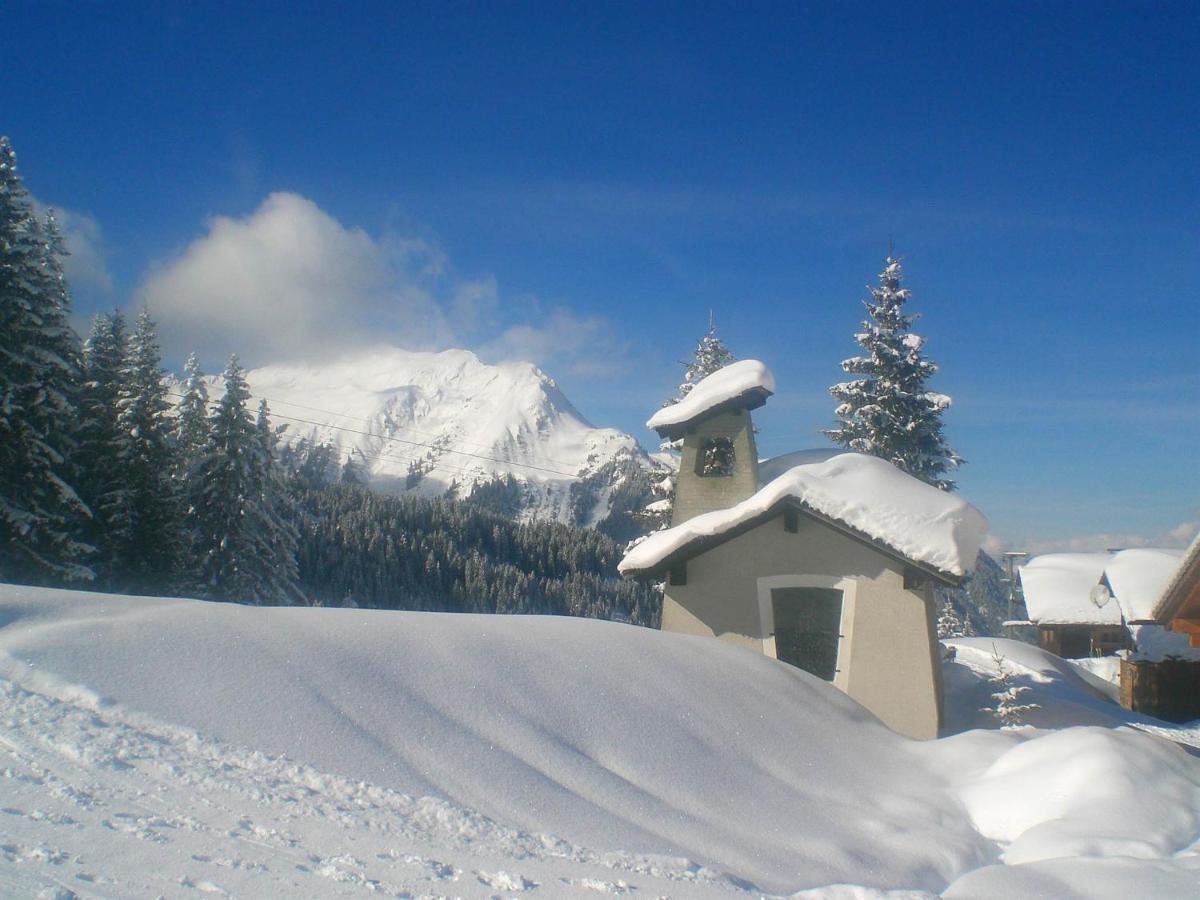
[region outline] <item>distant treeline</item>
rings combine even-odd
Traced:
[[[297,498],[302,514],[298,555],[300,586],[311,601],[327,605],[488,613],[532,613],[626,619],[640,625],[658,626],[661,607],[660,595],[650,586],[620,579],[615,570],[623,550],[613,540],[595,531],[547,522],[518,522],[469,502],[434,500],[408,495],[384,496],[354,485],[334,484],[319,488],[300,488]]]

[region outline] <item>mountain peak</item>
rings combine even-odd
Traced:
[[[633,437],[616,429],[594,427],[576,410],[551,377],[529,362],[484,363],[471,350],[413,351],[381,346],[325,363],[279,363],[251,370],[245,374],[253,397],[268,401],[273,419],[287,426],[284,444],[305,439],[335,445],[341,458],[353,457],[368,474],[371,487],[388,492],[412,491],[428,496],[468,496],[476,486],[511,475],[522,487],[524,516],[569,522],[580,518],[571,487],[618,459],[636,462],[639,467],[651,464]],[[219,378],[211,378],[211,393],[220,396]],[[585,518],[597,521],[595,510]]]

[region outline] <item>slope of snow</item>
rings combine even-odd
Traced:
[[[420,352],[380,348],[323,365],[271,365],[245,373],[253,397],[268,399],[273,419],[288,426],[283,441],[291,444],[303,438],[335,444],[342,458],[351,453],[367,469],[373,486],[388,491],[405,491],[411,465],[425,472],[411,489],[426,496],[441,496],[454,484],[465,497],[474,484],[510,474],[527,486],[529,515],[566,521],[570,486],[577,475],[590,473],[623,453],[645,458],[634,437],[615,429],[594,427],[584,419],[548,376],[529,363],[484,364],[470,351]],[[220,378],[208,379],[212,398],[221,396]]]
[[[699,538],[722,534],[762,514],[787,497],[797,498],[813,509],[886,544],[905,557],[955,575],[964,575],[973,570],[988,523],[979,511],[960,498],[927,485],[883,460],[858,453],[839,453],[821,461],[798,465],[785,471],[746,500],[727,509],[702,514],[672,528],[653,534],[628,552],[618,567],[622,573],[631,573],[652,569],[673,553]]]
[[[897,737],[833,687],[798,670],[727,643],[594,621],[322,609],[277,609],[0,586],[0,786],[0,893],[9,896],[513,896],[755,896],[820,888],[823,897],[934,896],[1016,896],[1025,884],[1059,884],[1058,897],[1100,884],[1110,867],[1143,897],[1199,885],[1200,762],[1160,738],[1107,727],[1019,733],[976,730],[924,744]],[[1058,665],[1031,647],[1035,673]],[[1060,696],[1091,691],[1062,681]]]
[[[647,428],[653,430],[682,425],[700,417],[715,407],[753,391],[764,391],[769,394],[775,392],[775,378],[765,364],[757,360],[748,359],[735,362],[709,375],[696,384],[680,402],[661,408],[646,423]]]

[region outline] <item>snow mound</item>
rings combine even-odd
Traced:
[[[212,835],[254,831],[240,817],[277,836],[259,842],[307,841],[307,827],[338,834],[342,815],[355,843],[315,837],[296,861],[326,879],[397,881],[373,854],[399,845],[498,883],[523,878],[554,895],[563,876],[639,884],[654,893],[699,896],[704,888],[784,892],[839,883],[939,891],[959,874],[995,858],[937,772],[920,764],[912,747],[839,691],[797,669],[723,642],[589,620],[325,609],[273,608],[0,586],[2,672],[30,707],[20,726],[4,725],[2,733],[32,747],[23,768],[61,766],[86,754],[115,785],[164,779],[177,806],[191,779],[245,792],[227,822],[198,801],[164,819],[196,818]],[[416,826],[434,846],[419,850],[412,835],[382,834],[392,843],[363,855],[384,815],[393,817],[392,828]],[[147,835],[183,833],[138,822],[151,814],[140,806],[128,826]],[[424,888],[417,893],[470,893],[465,876],[452,887]],[[120,825],[116,807],[87,817]],[[161,869],[169,851],[155,844],[152,868]],[[74,843],[70,852],[95,859],[95,849]],[[264,875],[261,892],[287,895]],[[62,845],[87,837],[54,831]],[[68,802],[63,811],[82,822],[84,814]],[[199,879],[190,861],[177,874]]]
[[[1012,641],[961,640],[947,674],[988,675],[990,643],[1034,687],[1033,698],[1065,726],[1106,702],[1113,711],[1106,727],[1011,731],[973,730],[937,741],[911,742],[890,732],[838,690],[800,671],[724,642],[584,620],[323,609],[268,609],[162,598],[140,598],[0,585],[0,831],[0,892],[7,896],[302,896],[597,896],[759,897],[766,891],[825,898],[1001,897],[1194,896],[1200,883],[1200,762],[1167,741],[1118,727],[1138,718],[1110,704],[1072,664]],[[952,701],[965,682],[946,678]]]
[[[744,396],[756,397],[760,400],[775,392],[775,378],[765,364],[757,360],[749,359],[735,362],[706,377],[696,384],[683,400],[678,403],[660,409],[646,423],[647,428],[654,430],[677,429],[704,416],[720,406],[735,401]]]
[[[823,461],[791,467],[746,500],[730,508],[702,514],[672,528],[653,534],[626,555],[618,567],[623,574],[654,570],[666,559],[699,539],[723,534],[766,513],[782,501],[793,498],[820,514],[836,520],[884,544],[902,556],[958,577],[972,572],[988,523],[979,511],[960,498],[921,482],[882,459],[857,453],[838,453]]]
[[[983,834],[1007,845],[1002,859],[1012,865],[1062,857],[1131,857],[1149,859],[1166,857],[1192,844],[1200,830],[1200,773],[1194,763],[1177,748],[1144,734],[1086,726],[1043,735],[1016,745],[992,764],[982,776],[963,788],[961,794],[974,823]],[[1162,796],[1172,797],[1174,802],[1163,805]]]

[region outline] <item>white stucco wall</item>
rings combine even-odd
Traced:
[[[801,513],[797,533],[786,532],[781,515],[688,561],[686,585],[667,585],[663,611],[662,630],[718,637],[773,656],[770,588],[789,586],[839,587],[844,591],[842,628],[835,684],[897,732],[920,739],[937,737],[940,720],[940,663],[937,657],[931,591],[904,589],[902,563]]]

